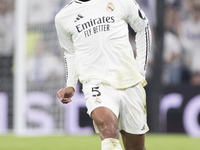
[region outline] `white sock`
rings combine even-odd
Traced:
[[[118,139],[108,138],[105,139],[101,142],[102,150],[123,150]]]

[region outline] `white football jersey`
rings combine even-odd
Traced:
[[[64,51],[64,55],[66,67],[67,85],[75,88],[78,79],[83,83],[88,82],[108,84],[116,89],[124,89],[135,85],[141,82],[145,87],[146,83],[145,77],[148,55],[150,50],[151,40],[151,35],[148,23],[148,21],[143,12],[139,7],[135,0],[92,0],[84,2],[77,0],[73,0],[60,11],[56,16],[55,21],[58,37],[61,47]],[[129,40],[128,31],[128,23],[136,33],[136,46],[137,56],[135,60]]]

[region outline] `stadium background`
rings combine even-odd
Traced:
[[[65,135],[91,135],[95,132],[92,127],[92,122],[86,113],[85,103],[83,94],[81,90],[81,84],[79,83],[72,103],[68,105],[62,105],[57,98],[56,93],[61,87],[65,86],[65,77],[63,59],[63,55],[58,42],[54,24],[54,20],[55,14],[69,1],[63,0],[0,0],[0,104],[0,135],[4,135],[13,134],[18,136]],[[148,122],[150,129],[150,133],[175,133],[183,134],[191,137],[200,138],[200,67],[197,59],[193,68],[191,60],[196,60],[195,56],[199,56],[200,50],[199,42],[200,44],[200,18],[200,14],[197,13],[197,31],[193,28],[196,34],[191,39],[187,39],[182,32],[186,30],[187,20],[191,21],[193,5],[199,6],[200,0],[167,0],[163,1],[155,0],[136,0],[140,5],[149,19],[152,30],[153,40],[152,50],[149,62],[147,77],[148,84],[146,87],[147,97]],[[134,52],[135,47],[134,38],[134,31],[130,31],[130,39]],[[191,45],[196,46],[196,52],[186,46]],[[189,59],[188,53],[195,53]],[[200,11],[199,7],[195,7],[195,11]]]

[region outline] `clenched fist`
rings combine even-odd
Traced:
[[[58,97],[63,104],[67,104],[72,101],[71,99],[73,96],[75,92],[74,88],[72,87],[65,87],[67,88],[63,88],[58,91],[57,94]]]

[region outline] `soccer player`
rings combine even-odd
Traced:
[[[83,90],[86,101],[87,112],[93,120],[95,131],[101,134],[101,150],[122,150],[119,140],[119,134],[121,133],[125,150],[145,150],[145,134],[148,130],[146,119],[146,97],[144,87],[147,83],[145,79],[148,57],[151,45],[151,34],[147,19],[145,15],[138,5],[135,0],[73,0],[60,11],[56,16],[55,21],[58,37],[61,47],[64,51],[64,56],[67,80],[66,87],[58,91],[57,94],[62,103],[66,104],[70,103],[75,91],[78,78],[83,85]],[[136,33],[136,42],[137,56],[135,60],[129,40],[128,31],[128,23]]]

